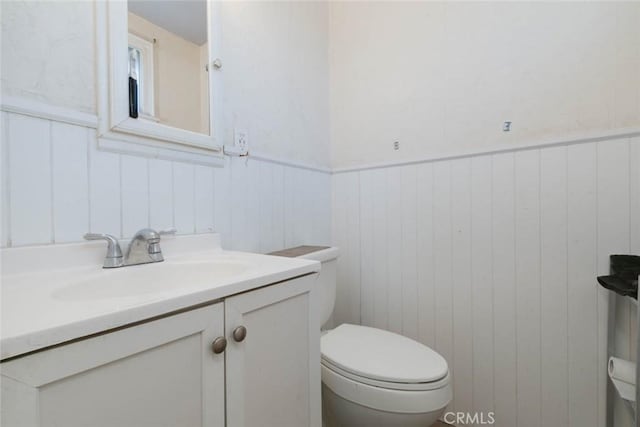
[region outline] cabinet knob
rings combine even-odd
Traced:
[[[236,342],[241,342],[245,339],[247,332],[246,327],[242,326],[239,326],[234,329],[233,333],[233,337]]]
[[[215,354],[219,354],[225,351],[227,343],[227,342],[226,338],[222,337],[218,337],[213,341],[212,345],[212,349]]]

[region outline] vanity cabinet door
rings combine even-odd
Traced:
[[[214,355],[211,344],[215,338],[224,335],[224,315],[223,302],[61,346],[3,363],[0,367],[2,375],[2,426],[128,427],[189,426],[221,427],[225,425],[224,388],[224,353]]]
[[[299,427],[320,425],[320,383],[319,322],[311,296],[316,275],[309,275],[238,295],[225,299],[225,322],[228,345],[226,355],[227,427]],[[242,338],[242,327],[246,328],[246,337]]]

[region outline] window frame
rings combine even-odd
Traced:
[[[152,120],[158,122],[158,120],[155,116],[155,102],[154,98],[155,94],[154,75],[155,64],[154,51],[154,43],[132,33],[128,33],[128,47],[136,49],[141,53],[140,69],[142,75],[138,77],[138,100],[139,118],[147,120]]]

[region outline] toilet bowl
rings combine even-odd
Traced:
[[[323,425],[327,427],[357,427],[361,426],[408,427],[428,427],[437,421],[452,398],[452,389],[447,363],[443,357],[428,347],[411,339],[392,332],[360,325],[343,324],[333,329],[324,330],[321,339],[321,364]],[[319,306],[317,310],[320,316],[319,323],[323,326],[331,316],[336,296],[336,261],[340,251],[336,248],[326,247],[301,247],[297,252],[300,257],[320,261],[322,266],[317,282],[316,302]]]

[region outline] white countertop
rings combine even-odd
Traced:
[[[284,280],[320,271],[320,262],[296,258],[288,258],[220,250],[219,236],[215,234],[163,238],[161,244],[165,262],[103,270],[102,263],[106,247],[105,242],[97,242],[2,249],[1,300],[0,359],[5,359],[64,342],[193,306]]]

